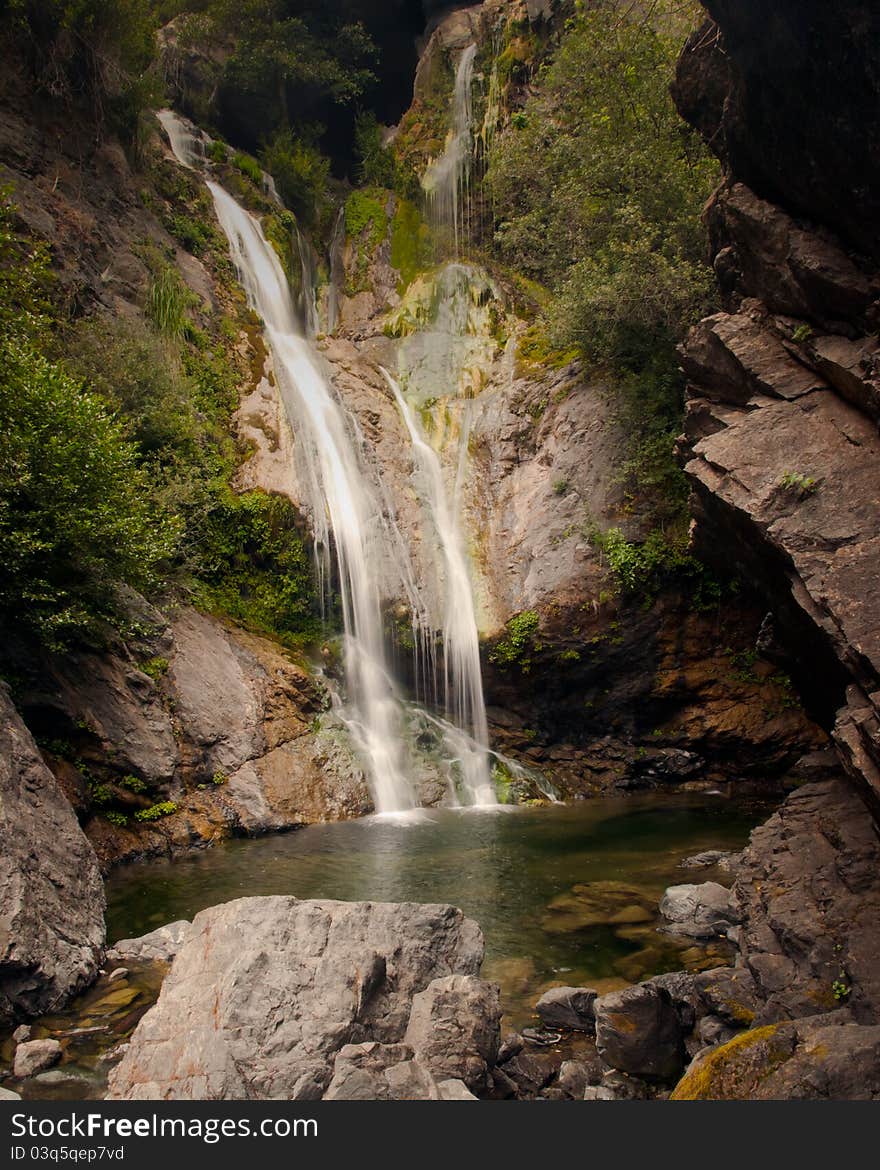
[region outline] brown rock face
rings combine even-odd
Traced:
[[[880,503],[878,499],[880,384],[875,336],[880,288],[877,273],[877,81],[880,71],[876,6],[854,0],[833,6],[782,0],[770,11],[755,3],[704,0],[715,21],[693,36],[681,56],[675,94],[683,115],[701,130],[726,166],[727,180],[707,210],[711,252],[728,310],[705,320],[692,331],[682,352],[689,385],[686,430],[679,449],[694,492],[697,546],[705,556],[758,582],[774,612],[775,625],[798,662],[798,681],[834,737],[848,771],[880,808],[880,627],[875,586],[880,548]]]
[[[4,689],[0,688],[0,927],[0,1022],[23,1015],[35,1016],[53,1008],[94,979],[104,946],[104,894],[95,854],[78,825],[72,809],[60,791]]]

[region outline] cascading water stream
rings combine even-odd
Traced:
[[[471,582],[456,515],[457,507],[450,507],[439,457],[422,435],[413,413],[395,379],[383,367],[382,372],[392,390],[408,431],[417,468],[422,480],[422,496],[428,507],[442,554],[445,600],[443,626],[443,648],[445,705],[455,727],[469,732],[457,744],[464,787],[478,805],[496,804],[490,773],[488,727],[483,693],[478,633]]]
[[[454,254],[459,255],[462,242],[469,239],[470,180],[473,157],[473,106],[472,95],[475,61],[477,50],[476,43],[465,47],[457,66],[454,85],[451,135],[443,155],[427,170],[421,182],[427,196],[428,207],[435,228],[452,230]]]
[[[309,466],[311,483],[318,496],[311,501],[318,542],[329,545],[329,533],[321,530],[327,522],[336,548],[345,633],[346,678],[355,716],[350,720],[362,758],[366,759],[378,812],[399,811],[416,805],[404,768],[399,702],[385,655],[381,602],[371,545],[373,521],[377,510],[359,464],[343,409],[332,393],[306,338],[300,334],[287,280],[277,256],[256,222],[219,184],[208,182],[219,220],[229,240],[233,258],[249,300],[262,319],[284,403]]]
[[[249,303],[261,317],[282,400],[294,430],[323,582],[329,580],[329,550],[335,548],[343,613],[347,699],[341,714],[367,771],[378,813],[408,811],[418,805],[405,744],[413,706],[402,703],[386,656],[380,587],[382,548],[394,526],[359,457],[359,431],[332,390],[310,341],[317,327],[311,250],[300,236],[297,241],[303,273],[300,313],[280,262],[256,218],[244,209],[216,181],[206,181]],[[450,582],[444,637],[449,714],[457,721],[433,720],[465,802],[471,805],[495,805],[488,763],[488,735],[480,679],[478,642],[466,565],[437,464],[426,482]],[[198,172],[204,164],[206,139],[170,110],[158,115],[180,164]],[[427,612],[407,566],[398,565],[417,620],[427,629]],[[434,454],[425,443],[419,457],[427,469]],[[415,448],[418,435],[407,412],[403,413]]]

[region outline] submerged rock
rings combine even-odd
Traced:
[[[122,1060],[110,1077],[109,1099],[318,1099],[334,1079],[336,1058],[346,1046],[363,1044],[398,1045],[404,1040],[414,998],[438,978],[477,975],[483,956],[483,937],[477,925],[452,906],[304,901],[288,897],[259,897],[231,902],[199,913],[173,964],[156,1005],[143,1017]],[[420,1069],[410,1068],[393,1075],[406,1078],[409,1092]]]
[[[666,920],[663,930],[672,934],[698,939],[709,939],[725,934],[737,921],[736,912],[732,905],[730,891],[717,883],[707,882],[697,885],[681,885],[668,887],[660,904],[660,912]]]

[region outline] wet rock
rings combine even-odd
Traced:
[[[864,1026],[826,1016],[767,1025],[741,1034],[697,1058],[672,1093],[672,1100],[713,1099],[748,1099],[752,1100],[811,1099],[880,1100],[880,1026]]]
[[[18,1045],[15,1051],[13,1072],[16,1078],[22,1079],[33,1076],[38,1073],[53,1066],[60,1060],[62,1053],[62,1045],[55,1039],[44,1039],[24,1042]]]
[[[695,975],[685,972],[671,972],[655,976],[647,981],[647,985],[662,991],[670,997],[683,1033],[689,1032],[694,1026],[696,1019],[705,1009],[701,1000],[698,979]]]
[[[737,921],[736,912],[731,903],[730,891],[717,883],[708,882],[698,885],[680,885],[667,888],[660,905],[660,911],[666,921],[662,929],[668,933],[697,939],[710,939],[723,934]]]
[[[588,1085],[596,1085],[600,1083],[607,1069],[596,1052],[593,1050],[585,1054],[579,1054],[577,1059],[563,1061],[560,1067],[556,1084],[566,1098],[573,1099],[583,1099],[584,1092]]]
[[[119,940],[107,953],[108,960],[113,962],[130,961],[157,962],[171,963],[190,932],[191,923],[185,920],[179,920],[160,927],[155,930],[137,938]]]
[[[708,850],[685,858],[681,863],[682,868],[702,868],[717,867],[728,870],[730,861],[738,855],[734,851]]]
[[[318,1099],[333,1079],[335,1057],[347,1045],[374,1042],[388,1046],[402,1043],[414,998],[434,980],[450,975],[477,975],[484,947],[479,928],[451,906],[303,901],[285,897],[244,898],[199,913],[165,981],[157,1004],[141,1019],[122,1061],[110,1075],[109,1099],[236,1099],[253,1098]]]
[[[30,1025],[21,1025],[13,1031],[12,1036],[14,1043],[19,1044],[27,1041],[31,1038],[32,1028]]]
[[[89,983],[97,973],[104,945],[104,893],[96,857],[4,687],[0,684],[0,1020],[39,1015],[61,1004],[66,998]]]
[[[414,995],[404,1041],[437,1079],[460,1079],[471,1089],[485,1089],[487,1072],[496,1062],[499,1050],[501,1010],[498,987],[470,975],[451,975],[432,981],[425,990]]]
[[[597,992],[584,988],[562,987],[551,989],[542,995],[536,1006],[536,1011],[543,1024],[549,1028],[562,1028],[590,1032],[594,1030],[593,1004],[597,997]]]
[[[126,967],[119,967],[111,971],[107,977],[109,983],[115,982],[128,976],[129,972]]]
[[[612,1067],[624,1073],[654,1081],[673,1081],[680,1075],[684,1061],[683,1037],[680,1023],[670,995],[664,989],[643,984],[600,997],[595,1003],[596,1041],[599,1054]]]

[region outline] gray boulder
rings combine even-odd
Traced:
[[[441,1093],[429,1070],[420,1062],[413,1059],[413,1050],[403,1044],[381,1044],[370,1042],[356,1045],[345,1045],[336,1057],[333,1077],[323,1096],[323,1100],[440,1100]]]
[[[726,933],[737,921],[736,912],[731,902],[730,891],[718,883],[707,882],[697,885],[678,885],[667,888],[660,904],[660,911],[667,923],[661,928],[668,933],[703,940],[707,940]]]
[[[54,1008],[94,979],[103,953],[105,897],[97,860],[73,813],[2,685],[0,685],[0,1022],[20,1016],[36,1016]]]
[[[411,1013],[404,1040],[438,1079],[460,1079],[471,1089],[485,1089],[487,1081],[487,1072],[496,1062],[499,1050],[501,1010],[498,987],[470,975],[452,975],[432,981],[426,989],[414,996]]]
[[[152,962],[157,961],[171,963],[179,950],[192,925],[187,920],[177,920],[140,937],[120,940],[107,952],[107,961],[118,962],[129,962],[133,961]]]
[[[20,1094],[10,1090],[0,1087],[0,1101],[22,1100]]]
[[[466,1101],[479,1100],[467,1087],[463,1081],[455,1079],[447,1079],[438,1084],[441,1100]]]
[[[15,1077],[21,1079],[32,1076],[54,1065],[60,1060],[62,1053],[62,1045],[55,1039],[44,1039],[24,1042],[18,1045],[15,1051],[13,1071]]]
[[[598,995],[596,991],[584,988],[560,987],[551,989],[542,995],[536,1006],[536,1011],[543,1024],[550,1028],[560,1028],[589,1032],[593,1032],[595,1024],[593,1006]]]
[[[478,973],[484,952],[480,928],[453,906],[302,901],[289,897],[245,898],[215,907],[197,915],[164,983],[157,1004],[141,1019],[123,1059],[110,1075],[108,1099],[272,1099],[307,1100],[320,1098],[333,1079],[336,1057],[346,1045],[402,1043],[415,996],[437,978]]]
[[[674,1081],[680,1074],[684,1064],[683,1035],[678,1015],[670,995],[665,989],[647,984],[641,984],[602,996],[594,1003],[597,1051],[607,1064],[625,1073],[652,1081]]]

